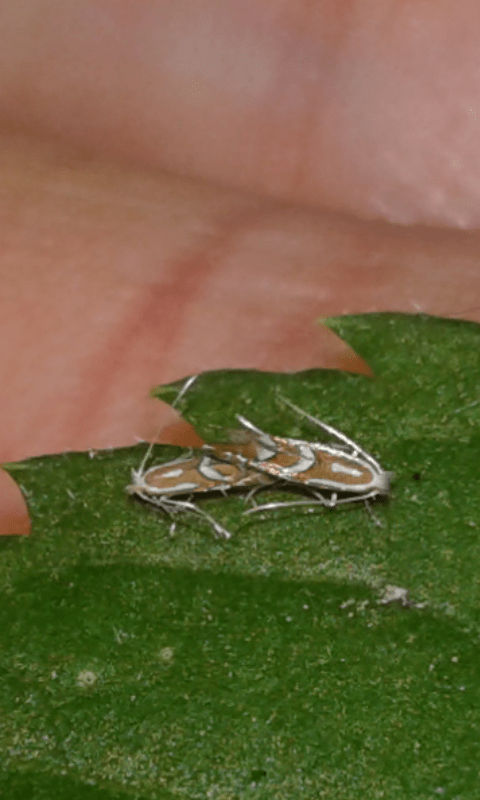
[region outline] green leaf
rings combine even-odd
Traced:
[[[471,323],[388,314],[344,318],[328,321],[374,368],[375,379],[322,370],[287,375],[227,371],[199,376],[178,406],[206,439],[214,440],[236,424],[236,412],[272,433],[315,439],[317,432],[279,401],[279,394],[353,437],[397,475],[389,502],[375,505],[379,528],[361,505],[311,512],[291,509],[244,518],[242,498],[218,498],[201,504],[235,535],[229,542],[217,541],[200,518],[182,516],[172,537],[169,520],[125,494],[132,467],[138,467],[146,445],[94,454],[78,453],[35,459],[8,468],[24,488],[34,522],[31,537],[0,542],[0,732],[2,797],[75,797],[82,787],[94,797],[306,798],[421,800],[441,794],[471,800],[478,796],[480,702],[478,465],[480,408],[479,326]],[[377,603],[388,583],[408,589],[413,605],[407,608]],[[155,462],[176,458],[179,448],[156,447]],[[180,382],[162,395],[175,399]]]

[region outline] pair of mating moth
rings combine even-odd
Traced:
[[[145,469],[148,452],[139,469],[132,471],[132,482],[126,491],[152,504],[172,517],[181,512],[189,512],[199,515],[209,522],[216,536],[228,539],[232,535],[194,501],[199,497],[213,492],[225,495],[233,490],[244,490],[247,494],[247,500],[252,500],[258,490],[268,488],[284,491],[302,492],[304,499],[255,505],[243,513],[247,514],[295,506],[324,506],[332,508],[340,504],[367,500],[389,492],[392,473],[384,471],[376,459],[343,433],[315,418],[283,398],[284,404],[335,439],[333,443],[320,443],[271,435],[259,429],[243,416],[236,415],[242,429],[233,432],[231,443],[205,444],[197,454],[190,454],[160,465]]]

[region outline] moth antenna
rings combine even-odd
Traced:
[[[243,427],[261,436],[265,436],[265,432],[260,429],[240,414],[236,414],[236,418]]]
[[[372,513],[368,505],[367,500],[378,496],[378,492],[372,489],[372,492],[366,495],[359,495],[358,497],[338,498],[336,495],[331,498],[326,498],[316,492],[316,499],[310,499],[290,501],[273,502],[252,507],[244,511],[242,515],[246,516],[256,513],[265,511],[304,506],[302,507],[322,506],[330,508],[334,508],[338,505],[355,502],[365,502],[368,511]]]
[[[317,506],[321,505],[321,506],[334,508],[337,503],[333,503],[326,498],[317,500],[311,499],[294,501],[272,502],[253,507],[248,509],[243,512],[245,516],[261,512],[281,509],[301,506],[306,507]]]
[[[323,430],[354,449],[354,455],[360,454],[378,470],[382,471],[380,465],[372,455],[367,452],[355,441],[332,426],[319,420],[290,401],[278,393],[279,400],[288,407],[309,421],[314,425],[323,429]]]
[[[174,400],[171,404],[171,408],[175,408],[184,395],[198,378],[198,374],[188,377],[185,381]],[[143,474],[145,466],[152,452],[157,437],[161,429],[161,423],[157,429],[153,438],[146,452],[138,470],[133,470],[138,474]]]
[[[186,379],[184,383],[177,396],[171,405],[174,409],[176,406],[182,398],[191,387],[198,378],[198,373]]]

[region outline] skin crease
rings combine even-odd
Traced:
[[[480,8],[476,2],[328,2],[245,0],[107,1],[35,0],[23,5],[0,0],[0,217],[1,331],[4,344],[0,353],[2,431],[0,460],[12,461],[47,452],[124,445],[152,435],[160,423],[163,441],[186,441],[190,435],[171,412],[147,396],[151,387],[201,370],[228,367],[295,370],[324,366],[367,371],[367,366],[316,321],[323,316],[383,310],[416,311],[480,319],[479,236],[479,140]],[[28,518],[16,484],[0,472],[0,534],[28,533]]]

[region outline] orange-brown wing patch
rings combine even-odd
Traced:
[[[332,481],[354,487],[354,486],[370,484],[374,478],[372,470],[368,467],[360,463],[357,459],[353,460],[322,450],[315,450],[316,460],[312,468],[299,476],[303,480],[325,480]]]

